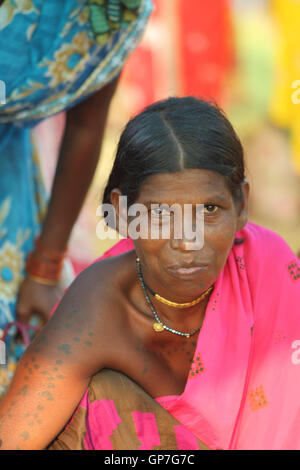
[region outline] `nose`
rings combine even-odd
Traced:
[[[198,231],[194,231],[193,233],[183,233],[181,237],[176,237],[174,236],[170,238],[170,245],[173,250],[184,252],[194,251],[196,250],[198,251],[204,247],[204,238],[203,233],[202,233]]]
[[[170,239],[170,245],[173,250],[184,252],[194,251],[196,250],[198,251],[204,247],[202,246],[204,246],[202,242],[196,239],[195,240],[191,240],[181,239],[182,240],[176,239]]]
[[[184,251],[184,252],[188,251],[199,250],[204,247],[204,221],[203,217],[198,216],[190,205],[186,206],[185,204],[183,214],[178,223],[177,219],[174,220],[172,236],[170,242],[172,248],[176,250]]]

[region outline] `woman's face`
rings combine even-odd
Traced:
[[[243,202],[239,204],[235,203],[222,175],[210,170],[190,169],[171,174],[160,174],[149,177],[142,185],[139,196],[135,203],[144,204],[147,208],[146,216],[152,223],[154,228],[161,227],[170,216],[166,209],[158,209],[157,206],[166,205],[167,208],[174,204],[181,207],[183,215],[187,207],[191,208],[193,225],[191,229],[203,230],[203,243],[194,243],[183,235],[181,238],[175,238],[172,223],[175,219],[171,217],[171,230],[169,238],[152,239],[150,235],[150,228],[148,238],[134,240],[137,255],[140,259],[144,278],[147,284],[155,291],[167,298],[177,300],[182,300],[194,298],[214,283],[223,268],[234,241],[236,231],[244,227],[247,221],[248,182],[243,184]],[[196,206],[201,204],[203,225],[201,227],[201,216],[196,219]]]

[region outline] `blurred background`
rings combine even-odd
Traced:
[[[100,219],[96,213],[114,158],[119,136],[128,119],[152,102],[170,96],[195,95],[201,97],[215,99],[224,110],[241,138],[245,151],[247,174],[251,189],[250,198],[250,220],[273,230],[280,234],[296,253],[300,250],[300,15],[300,0],[216,0],[212,3],[205,0],[153,0],[155,9],[139,47],[131,56],[124,69],[119,86],[111,107],[100,162],[90,191],[79,219],[74,229],[70,246],[70,253],[78,268],[98,257],[117,241],[111,239],[99,240],[96,235],[96,226]],[[35,139],[39,147],[46,184],[50,189],[57,155],[58,144],[63,132],[64,115],[60,114],[42,123],[35,129]]]

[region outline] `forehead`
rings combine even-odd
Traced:
[[[151,176],[145,180],[141,187],[139,196],[136,202],[144,203],[151,202],[179,202],[201,203],[210,198],[217,198],[221,201],[227,202],[231,200],[231,194],[227,186],[225,178],[220,174],[212,170],[196,169],[188,169],[173,173],[159,174]]]

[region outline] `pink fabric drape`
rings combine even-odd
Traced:
[[[247,240],[242,244],[233,246],[226,263],[216,282],[206,310],[205,320],[199,335],[194,357],[183,395],[158,397],[157,401],[190,431],[212,449],[300,449],[300,261],[281,237],[269,230],[249,222],[236,236]],[[133,248],[132,240],[123,240],[105,253],[103,257],[114,256]]]

